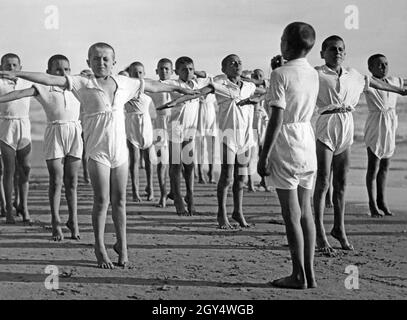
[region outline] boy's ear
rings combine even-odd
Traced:
[[[50,72],[47,68],[46,73],[49,74],[50,74]]]
[[[155,69],[156,75],[158,75],[158,69]]]
[[[89,68],[91,68],[89,60],[87,59],[86,61]]]
[[[323,52],[324,51],[320,51],[320,55],[321,59],[324,59]]]
[[[179,76],[179,75],[176,69],[174,71],[177,76]]]

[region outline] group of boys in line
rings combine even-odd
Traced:
[[[332,175],[334,224],[330,234],[338,240],[343,250],[354,250],[345,233],[345,188],[354,128],[352,114],[361,94],[365,93],[369,111],[365,129],[365,139],[368,156],[368,168],[366,178],[371,216],[393,215],[385,201],[385,187],[390,157],[394,154],[397,119],[395,111],[397,94],[406,95],[406,80],[387,76],[388,64],[385,55],[375,54],[368,59],[368,67],[373,76],[363,76],[354,69],[342,66],[346,55],[344,39],[333,35],[323,41],[320,55],[326,64],[315,68],[308,63],[306,56],[314,46],[316,35],[312,26],[302,22],[293,22],[284,29],[281,39],[281,55],[272,59],[273,72],[267,82],[262,70],[257,69],[248,76],[243,76],[242,60],[235,54],[227,55],[221,62],[221,75],[213,77],[202,71],[196,71],[192,58],[180,56],[175,63],[176,80],[172,79],[173,67],[171,60],[164,58],[157,63],[158,81],[146,79],[143,63],[135,62],[116,76],[113,72],[116,51],[108,44],[100,42],[89,47],[87,61],[90,70],[71,76],[68,57],[56,54],[49,59],[46,73],[22,72],[20,58],[12,52],[1,57],[0,76],[0,146],[4,190],[0,188],[1,214],[6,217],[6,223],[14,224],[13,206],[26,223],[30,221],[27,203],[31,147],[29,112],[30,97],[37,99],[44,109],[48,122],[44,137],[44,152],[49,174],[49,194],[53,240],[63,240],[62,226],[59,212],[62,184],[65,188],[69,217],[66,224],[73,239],[80,239],[77,215],[77,185],[82,156],[92,185],[94,196],[92,216],[97,264],[101,268],[114,268],[103,241],[107,210],[110,203],[117,241],[112,247],[118,255],[117,266],[128,266],[126,226],[126,184],[130,172],[133,201],[141,201],[138,182],[140,158],[144,159],[147,178],[147,201],[153,201],[153,164],[157,162],[157,173],[160,190],[159,207],[166,207],[168,198],[173,200],[177,215],[191,215],[195,213],[194,198],[194,174],[198,173],[199,182],[204,182],[203,165],[206,152],[210,158],[208,177],[210,182],[215,183],[213,168],[217,137],[221,167],[217,187],[218,212],[217,221],[221,229],[233,228],[227,214],[226,201],[229,185],[233,191],[233,218],[242,228],[249,227],[243,212],[243,190],[249,176],[249,190],[255,190],[249,166],[257,145],[258,151],[257,171],[261,177],[260,185],[267,190],[266,175],[276,190],[281,207],[293,266],[292,275],[273,281],[273,286],[304,289],[316,287],[314,268],[314,253],[316,248],[326,254],[335,254],[326,236],[323,220],[327,194]],[[318,114],[314,132],[310,121],[316,106]],[[182,197],[180,183],[183,175],[186,186],[186,196]],[[166,184],[167,170],[170,178],[169,193]],[[157,115],[153,121],[150,115],[151,109]],[[314,218],[311,207],[312,198],[314,209]],[[13,192],[17,198],[13,204]]]

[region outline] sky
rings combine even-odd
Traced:
[[[309,56],[311,65],[323,65],[319,52],[323,39],[333,34],[341,36],[345,41],[347,53],[346,65],[354,67],[364,74],[368,73],[366,62],[369,56],[376,53],[383,53],[389,58],[390,74],[407,77],[407,64],[404,59],[407,42],[407,1],[403,0],[263,0],[76,0],[1,0],[0,39],[0,55],[13,51],[21,57],[23,69],[29,71],[45,71],[48,57],[58,53],[68,56],[74,74],[86,68],[87,50],[91,44],[101,41],[109,43],[115,48],[117,63],[114,71],[119,72],[132,62],[139,61],[144,63],[148,77],[156,79],[155,70],[157,61],[164,56],[174,60],[183,55],[189,56],[194,60],[196,69],[204,70],[213,75],[220,74],[220,61],[228,54],[235,53],[241,57],[244,69],[260,68],[270,73],[269,60],[279,52],[281,34],[285,26],[294,21],[302,21],[310,23],[316,29],[317,41]]]

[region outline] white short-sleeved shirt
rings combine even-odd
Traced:
[[[368,108],[368,114],[365,125],[364,134],[365,145],[379,158],[388,158],[392,156],[395,150],[396,131],[398,123],[396,112],[397,95],[396,93],[379,90],[372,88],[368,88],[365,92],[366,100]],[[404,81],[402,78],[394,77],[389,77],[384,79],[384,81],[394,86],[402,88],[404,85]]]
[[[256,89],[256,85],[250,82],[242,81],[242,87],[232,82],[224,76],[214,77],[212,82],[215,92],[215,94],[219,109],[218,118],[220,134],[223,138],[219,139],[224,142],[226,146],[236,153],[240,153],[244,152],[254,144],[252,127],[254,111],[253,106],[249,105],[237,106],[237,103],[244,99],[248,98],[253,95]]]
[[[320,114],[325,111],[343,107],[349,107],[353,109],[356,106],[363,91],[368,88],[370,82],[368,77],[362,75],[356,70],[352,68],[342,67],[342,72],[340,77],[336,72],[325,65],[314,68],[317,70],[319,77],[319,92],[317,101],[318,113]]]
[[[276,188],[287,189],[293,189],[298,187],[298,185],[308,189],[312,188],[314,174],[317,168],[315,145],[315,138],[311,123],[311,118],[314,111],[318,93],[319,82],[318,81],[318,74],[305,58],[301,58],[290,61],[273,71],[271,75],[270,84],[266,94],[266,108],[273,106],[284,109],[283,119],[283,123],[275,145],[271,152],[269,162],[271,174],[271,181]]]
[[[35,97],[43,107],[47,118],[48,122],[59,121],[78,121],[80,112],[80,104],[77,98],[70,91],[62,89],[58,87],[41,85],[42,84],[34,84],[33,86],[36,90],[38,94]]]
[[[0,103],[0,117],[24,118],[28,118],[29,114],[30,102],[30,97],[24,98],[8,102]],[[0,96],[16,90],[21,90],[30,88],[33,84],[23,79],[18,79],[14,81],[7,79],[0,78]]]

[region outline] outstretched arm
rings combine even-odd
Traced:
[[[204,71],[199,71],[195,70],[194,73],[197,78],[206,78],[207,76],[206,72]]]
[[[161,110],[174,107],[175,106],[184,102],[201,97],[214,92],[214,88],[211,86],[208,86],[201,88],[197,93],[193,94],[189,94],[185,95],[173,100],[162,106],[160,106],[155,109],[160,110]]]
[[[244,99],[240,101],[235,105],[239,106],[248,105],[248,104],[255,105],[259,103],[260,102],[265,99],[265,93],[263,94],[257,95],[253,95],[248,98]]]
[[[407,89],[398,87],[393,85],[391,85],[383,81],[377,80],[371,77],[369,86],[375,89],[386,91],[397,93],[401,95],[407,95]]]
[[[36,91],[35,88],[31,87],[31,88],[24,89],[22,90],[18,90],[12,91],[8,93],[1,96],[0,97],[0,103],[8,102],[16,100],[23,98],[32,96],[36,95]]]
[[[195,91],[191,89],[185,88],[175,85],[168,84],[153,80],[149,80],[145,79],[145,85],[144,90],[148,92],[154,93],[161,92],[178,92],[182,94],[190,94],[192,95],[196,93]]]
[[[275,106],[271,106],[271,114],[269,122],[266,130],[265,139],[262,151],[260,155],[257,168],[259,175],[263,177],[269,175],[270,173],[268,169],[268,165],[267,161],[272,150],[274,146],[282,126],[283,120],[284,109]]]
[[[6,76],[13,76],[27,80],[32,82],[39,83],[44,85],[53,86],[58,86],[63,88],[67,87],[67,79],[63,76],[56,76],[45,73],[36,72],[14,71],[0,71],[0,77]]]

